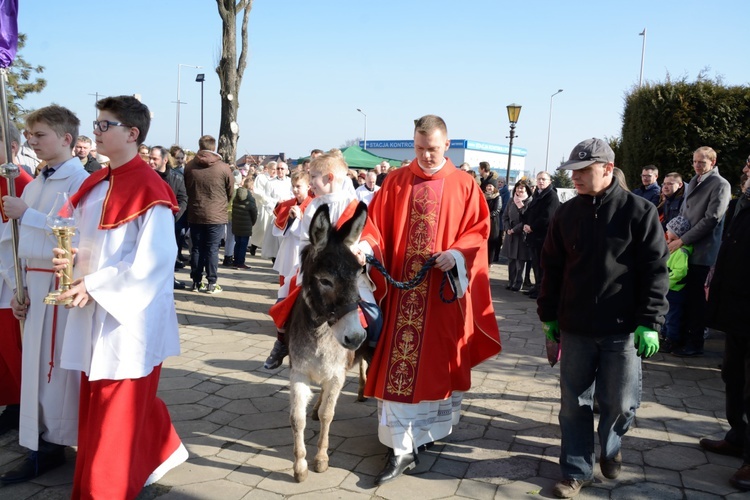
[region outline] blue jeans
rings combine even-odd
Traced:
[[[213,284],[217,283],[218,261],[219,249],[221,240],[224,234],[224,224],[196,224],[190,223],[190,229],[193,247],[192,245],[190,261],[191,269],[191,278],[194,283],[201,283],[204,271],[206,275],[208,284]]]
[[[560,363],[561,407],[559,416],[562,438],[560,463],[563,477],[584,480],[592,480],[595,450],[593,403],[594,385],[599,403],[600,413],[598,431],[602,457],[610,459],[620,451],[622,436],[626,433],[634,418],[639,403],[641,387],[640,383],[641,361],[636,352],[633,334],[596,337],[574,334],[563,331],[561,335],[562,354]]]
[[[679,291],[669,290],[666,297],[669,305],[669,309],[665,319],[665,323],[662,329],[662,337],[671,340],[674,344],[680,341],[680,331],[683,314],[683,310],[686,297],[686,289],[684,288]]]
[[[235,266],[241,266],[245,264],[246,255],[250,238],[250,236],[238,236],[234,235],[234,249],[233,253],[234,257],[234,262]]]

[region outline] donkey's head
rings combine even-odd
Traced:
[[[349,247],[359,239],[365,224],[367,213],[366,205],[360,202],[353,216],[337,230],[330,222],[329,209],[326,204],[321,205],[314,214],[309,228],[310,244],[301,252],[301,267],[303,272],[302,295],[311,312],[313,321],[316,327],[327,322],[338,342],[347,349],[356,350],[366,338],[366,332],[360,323],[357,305],[359,298],[357,279],[362,269]]]

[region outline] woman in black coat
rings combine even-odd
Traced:
[[[524,273],[524,266],[528,266],[531,256],[531,250],[526,242],[526,235],[523,230],[523,216],[532,198],[532,191],[526,182],[520,181],[515,184],[512,197],[503,215],[503,227],[506,234],[502,249],[502,253],[508,260],[509,281],[506,288],[515,291],[519,291],[523,285]]]
[[[502,227],[501,216],[503,207],[500,195],[499,195],[497,179],[493,178],[485,183],[485,196],[490,212],[490,232],[488,240],[488,256],[490,265],[494,262],[498,262],[502,240]]]

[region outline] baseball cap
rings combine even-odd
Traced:
[[[578,170],[589,166],[595,163],[614,163],[615,156],[613,151],[607,142],[601,139],[593,138],[581,142],[574,148],[569,157],[569,160],[559,166],[557,170]]]

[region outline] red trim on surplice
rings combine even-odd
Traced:
[[[140,216],[153,206],[163,205],[171,209],[175,214],[180,210],[175,196],[172,190],[148,164],[137,155],[132,160],[117,168],[105,167],[91,174],[83,183],[79,189],[71,198],[71,202],[75,208],[87,193],[97,184],[106,179],[110,181],[103,207],[99,225],[99,229],[114,229]]]
[[[274,215],[275,217],[274,222],[275,226],[281,230],[285,230],[289,221],[290,211],[293,206],[297,206],[297,202],[296,198],[292,198],[292,199],[277,203],[274,209]],[[303,214],[305,210],[312,200],[312,198],[308,196],[303,202],[299,204],[301,214]]]

